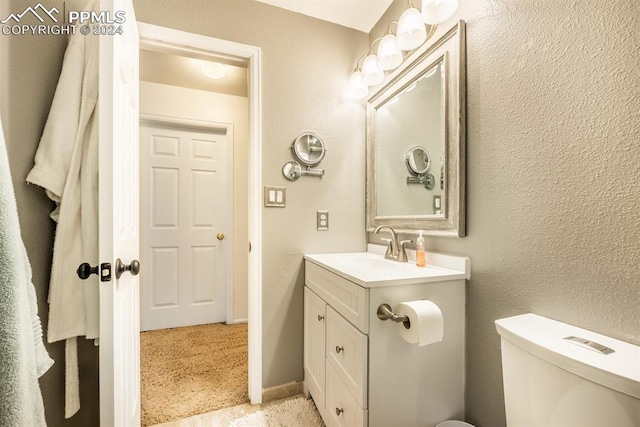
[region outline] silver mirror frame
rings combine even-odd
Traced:
[[[367,100],[367,154],[366,199],[366,228],[370,233],[378,226],[384,224],[390,225],[400,232],[415,234],[419,230],[424,230],[425,235],[464,237],[466,233],[465,210],[466,174],[466,33],[464,21],[460,21],[435,42],[428,42],[410,55],[405,62],[406,65],[395,71],[389,76],[387,82]],[[444,60],[445,71],[445,150],[443,215],[379,216],[377,208],[375,177],[376,164],[375,147],[375,117],[377,108],[396,96],[436,63]]]
[[[291,146],[291,150],[294,156],[299,162],[308,167],[316,166],[321,163],[325,156],[326,152],[326,148],[324,142],[320,137],[312,132],[303,132],[295,138]],[[308,141],[312,138],[319,143],[320,147],[311,147]],[[312,159],[313,154],[317,152],[317,157]]]

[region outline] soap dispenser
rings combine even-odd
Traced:
[[[423,235],[423,231],[420,231],[420,234],[416,241],[416,266],[421,267],[425,267],[426,265],[425,250],[425,241]]]

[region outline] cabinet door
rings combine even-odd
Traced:
[[[304,358],[305,386],[313,398],[315,403],[319,408],[323,408],[325,404],[325,343],[326,303],[312,291],[305,287],[304,292]]]
[[[365,409],[368,407],[367,398],[368,383],[367,352],[368,346],[367,335],[363,334],[339,314],[330,305],[327,309],[327,332],[326,343],[327,347],[326,358],[349,391],[355,398],[360,406]]]

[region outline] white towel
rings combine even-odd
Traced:
[[[98,158],[98,131],[97,118],[99,37],[92,34],[83,35],[79,32],[71,37],[64,57],[63,66],[50,112],[35,158],[35,165],[27,177],[27,181],[43,187],[49,196],[57,205],[51,216],[57,223],[49,295],[49,319],[47,338],[49,342],[66,340],[65,403],[65,417],[70,418],[80,408],[77,360],[76,337],[85,336],[91,340],[99,337],[99,282],[96,275],[82,282],[76,275],[77,267],[85,261],[95,266],[98,262]],[[96,10],[99,2],[91,1],[86,10]]]
[[[46,426],[42,398],[37,379],[46,372],[53,363],[44,347],[35,291],[32,281],[30,263],[21,237],[17,209],[11,177],[4,136],[0,118],[0,397],[0,426]]]

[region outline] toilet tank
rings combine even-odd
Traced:
[[[605,336],[533,314],[525,314],[496,321],[496,328],[501,337],[502,363],[507,427],[640,427],[640,347]]]

